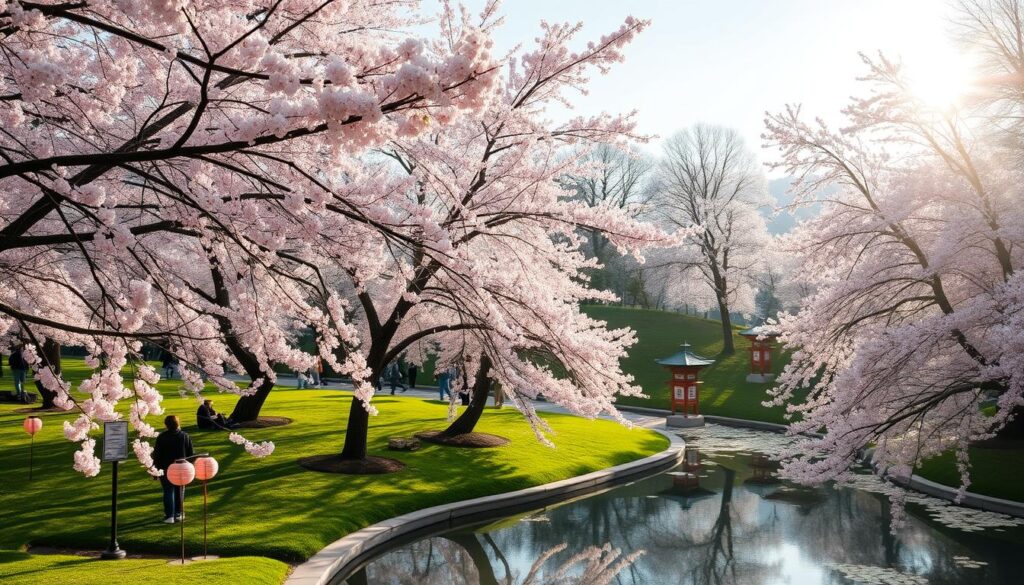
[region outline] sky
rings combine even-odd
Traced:
[[[507,22],[494,36],[499,51],[534,41],[540,20],[585,23],[579,46],[617,28],[628,14],[653,21],[626,51],[627,60],[605,76],[595,75],[588,95],[577,98],[577,114],[638,111],[639,132],[665,137],[698,121],[736,128],[763,161],[772,158],[772,151],[762,151],[760,138],[765,111],[778,111],[788,103],[802,103],[805,112],[839,123],[839,112],[853,94],[862,93],[864,85],[855,79],[866,71],[857,52],[900,56],[911,72],[916,71],[923,86],[940,92],[960,77],[966,64],[950,35],[952,7],[946,0],[632,0],[506,0],[502,8]],[[484,0],[463,0],[466,6],[477,12]],[[661,151],[658,139],[646,146],[653,154]],[[566,112],[552,111],[552,118],[564,117]]]

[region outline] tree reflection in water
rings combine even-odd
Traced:
[[[670,474],[661,474],[600,494],[473,529],[461,529],[396,548],[369,563],[364,573],[350,577],[347,585],[536,585],[565,582],[582,585],[608,582],[617,585],[705,585],[783,583],[826,585],[850,582],[847,576],[882,574],[898,579],[927,580],[930,585],[1017,584],[1024,571],[1024,555],[1019,555],[1024,529],[1007,527],[988,532],[966,532],[942,525],[921,509],[908,505],[909,520],[896,534],[889,532],[890,510],[887,496],[876,491],[843,487],[803,487],[769,478],[764,461],[739,448],[717,452],[710,443],[700,445],[705,465],[700,471],[700,488],[675,482]],[[726,446],[731,439],[740,447],[753,447],[753,432],[738,438],[706,432],[704,437]],[[628,553],[646,551],[640,559]]]
[[[626,554],[610,545],[590,546],[560,561],[554,557],[567,553],[568,545],[564,543],[553,547],[542,553],[522,576],[516,573],[487,534],[455,534],[417,542],[407,549],[411,559],[401,555],[384,555],[348,578],[347,585],[364,585],[372,583],[386,583],[400,585],[608,585],[627,567],[643,554],[641,550]],[[499,580],[495,573],[491,559],[485,552],[481,539],[489,542],[503,566],[504,576]],[[417,557],[426,561],[418,562]]]

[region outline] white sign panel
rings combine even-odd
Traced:
[[[685,391],[684,387],[680,386],[676,386],[675,388],[674,386],[674,395],[675,399],[679,400],[683,400],[684,396],[684,391]]]
[[[690,385],[688,391],[688,399],[691,400],[696,400],[697,396],[697,389],[695,385]]]
[[[128,421],[113,421],[104,423],[104,435],[102,461],[122,461],[128,458]]]

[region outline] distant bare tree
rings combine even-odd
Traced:
[[[658,179],[654,205],[655,211],[671,228],[682,228],[694,225],[702,227],[703,231],[692,237],[688,246],[681,252],[678,264],[688,271],[699,274],[714,293],[721,316],[723,339],[723,354],[733,354],[735,349],[732,337],[730,311],[736,309],[737,296],[752,290],[746,281],[756,264],[767,233],[758,208],[765,196],[765,182],[760,168],[736,131],[719,126],[698,125],[669,137],[664,146],[664,154],[658,167]]]
[[[592,207],[605,206],[628,210],[637,217],[647,211],[651,195],[649,180],[654,165],[651,159],[641,153],[624,150],[602,143],[590,154],[590,160],[593,164],[593,171],[585,176],[566,177],[561,180],[563,186],[575,192],[573,197]],[[595,289],[613,289],[622,298],[629,271],[627,267],[618,262],[619,258],[609,246],[607,237],[598,230],[584,229],[594,256],[605,268],[593,275]]]

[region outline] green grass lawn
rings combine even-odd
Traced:
[[[241,557],[175,566],[169,566],[166,560],[156,559],[132,559],[116,561],[103,561],[81,556],[63,555],[31,555],[27,553],[12,551],[0,551],[0,580],[6,585],[37,585],[41,583],[59,583],[63,585],[91,585],[134,584],[148,582],[164,585],[189,585],[199,583],[206,585],[277,585],[283,581],[288,571],[288,565],[279,561],[257,557]]]
[[[970,447],[969,452],[971,464],[971,483],[968,490],[974,493],[1024,502],[1024,449]],[[956,487],[960,485],[960,475],[956,468],[955,454],[951,451],[929,460],[916,470],[917,475],[945,485]]]
[[[351,393],[334,390],[274,389],[264,409],[264,414],[290,417],[296,422],[284,427],[244,431],[249,440],[273,440],[278,448],[272,456],[259,461],[228,441],[225,433],[197,431],[194,427],[195,400],[177,396],[178,380],[160,383],[168,413],[179,414],[198,451],[209,451],[221,464],[220,474],[210,485],[210,553],[225,556],[264,556],[293,562],[303,560],[337,538],[378,521],[434,505],[514,490],[563,479],[643,457],[667,448],[667,439],[651,431],[625,428],[608,421],[591,421],[563,415],[543,415],[556,431],[554,449],[538,444],[524,418],[512,409],[488,410],[477,429],[511,438],[509,447],[485,450],[466,450],[427,445],[415,452],[391,453],[385,450],[388,436],[407,436],[419,430],[444,428],[448,405],[414,398],[383,396],[375,401],[382,414],[371,419],[370,452],[399,458],[409,466],[404,471],[384,476],[346,476],[305,471],[295,461],[302,456],[340,451]],[[29,439],[20,426],[25,414],[14,412],[18,405],[0,405],[0,510],[0,549],[19,549],[30,544],[100,550],[106,546],[109,517],[109,463],[96,478],[85,478],[71,469],[74,445],[64,440],[60,425],[68,414],[43,413],[44,428],[36,438],[34,481],[27,481]],[[163,524],[159,484],[131,459],[120,467],[120,543],[129,553],[176,553],[180,527]],[[188,555],[201,552],[201,491],[194,486],[186,494],[186,535]],[[33,557],[5,565],[4,571],[30,571],[39,564],[65,562]],[[69,379],[79,379],[88,372],[81,360],[65,359]],[[228,394],[214,397],[217,409],[229,412],[237,398]],[[201,564],[196,574],[231,572],[218,566],[228,560]],[[204,577],[192,579],[177,567],[159,573],[178,570],[179,582],[211,582]],[[114,571],[117,564],[96,562],[95,571]],[[115,573],[105,573],[104,583],[116,583]],[[158,570],[140,560],[140,571]],[[10,377],[3,379],[0,389],[10,388]]]
[[[765,408],[760,404],[768,398],[766,392],[770,384],[747,383],[745,379],[749,372],[749,341],[734,333],[736,353],[724,358],[717,358],[722,349],[721,323],[715,321],[675,313],[598,305],[584,307],[584,312],[593,318],[605,321],[613,328],[629,326],[636,331],[638,340],[621,364],[625,372],[631,374],[649,397],[645,399],[627,397],[619,399],[621,404],[662,408],[669,408],[668,370],[654,363],[656,359],[666,357],[676,352],[684,341],[690,343],[696,353],[718,361],[701,373],[700,411],[705,414],[781,423],[785,423],[783,408]],[[776,354],[772,368],[777,374],[785,364]]]

